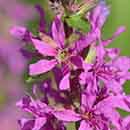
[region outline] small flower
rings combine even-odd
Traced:
[[[68,71],[65,73],[64,74],[64,76],[61,82],[60,87],[62,89],[64,89],[66,83],[66,88],[69,88],[69,83],[70,71],[74,66],[77,67],[81,67],[82,65],[82,59],[81,57],[76,55],[71,52],[71,48],[65,46],[65,35],[63,25],[59,17],[57,16],[55,20],[52,25],[52,33],[53,39],[50,37],[44,34],[43,35],[42,40],[40,40],[33,38],[32,39],[33,44],[38,52],[44,56],[46,56],[50,57],[50,60],[48,60],[44,59],[39,61],[35,63],[30,65],[29,70],[30,75],[36,75],[44,73],[52,69],[57,65],[59,64],[63,66],[68,66]],[[62,71],[64,72],[66,71]]]
[[[94,130],[93,129],[97,130],[102,129],[110,129],[111,125],[115,126],[113,127],[119,129],[123,128],[122,124],[120,122],[122,119],[120,115],[116,110],[116,108],[120,108],[127,111],[130,111],[130,106],[129,108],[130,103],[129,101],[129,97],[120,95],[116,96],[109,96],[105,97],[101,100],[97,102],[97,96],[93,94],[86,91],[82,94],[82,98],[80,110],[79,112],[70,111],[65,109],[60,111],[57,111],[53,114],[60,120],[69,122],[73,121],[72,122],[80,121],[80,123],[79,130],[90,129]]]
[[[89,15],[88,19],[90,20],[91,26],[91,30],[94,30],[91,32],[95,32],[95,37],[91,38],[92,42],[89,48],[89,51],[87,55],[86,56],[85,65],[83,62],[83,67],[85,71],[80,75],[80,78],[81,84],[87,85],[89,88],[93,88],[93,91],[98,91],[98,84],[107,86],[108,90],[116,94],[119,93],[123,93],[123,89],[122,86],[126,80],[129,80],[129,67],[130,61],[129,57],[119,57],[120,50],[117,48],[105,48],[105,46],[109,44],[119,35],[124,31],[125,31],[125,28],[122,26],[116,31],[110,39],[106,40],[102,40],[101,31],[102,28],[107,17],[109,13],[108,7],[106,6],[104,2],[103,3],[101,2]],[[127,68],[125,72],[125,67],[122,66],[120,70],[120,67],[121,63],[118,63],[122,61],[123,63],[123,60],[126,67],[127,65]],[[114,64],[119,64],[115,66]],[[94,48],[93,49],[93,50],[90,49]],[[90,34],[92,37],[91,33]],[[90,42],[85,42],[88,43]],[[98,45],[97,43],[98,41]]]
[[[65,130],[65,128],[62,122],[57,121],[55,117],[53,115],[53,108],[50,107],[44,103],[39,100],[33,100],[31,97],[27,96],[25,97],[21,100],[21,101],[17,103],[17,106],[24,110],[25,111],[30,113],[34,116],[33,117],[29,119],[23,118],[20,120],[19,121],[19,125],[20,123],[21,130],[42,130],[40,129],[45,130],[56,130],[54,129],[61,130]]]
[[[117,57],[111,59],[110,61],[106,61],[104,58],[106,58],[108,56],[109,56],[107,52],[105,53],[104,51],[105,55],[104,53],[105,56],[102,55],[98,56],[97,57],[94,62],[95,63],[89,63],[91,64],[85,63],[84,66],[85,71],[81,73],[80,78],[81,84],[87,85],[91,88],[92,86],[93,90],[99,91],[98,90],[98,84],[103,85],[103,84],[112,92],[116,94],[119,93],[123,93],[123,85],[126,81],[130,79],[130,72],[129,74],[130,66],[130,58],[128,57],[118,56],[118,53],[113,52],[116,56]],[[112,50],[113,51],[115,51],[115,49],[109,49],[109,50],[112,56]],[[100,50],[96,50],[98,51],[102,52]],[[109,59],[111,57],[110,55]],[[103,58],[100,57],[105,57]]]

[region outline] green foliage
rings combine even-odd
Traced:
[[[38,4],[39,3],[40,4],[45,2],[42,2],[47,0],[23,0],[24,3],[33,4]]]
[[[34,19],[36,20],[33,20],[29,21],[27,25],[29,30],[35,35],[38,35],[38,26],[39,22],[37,18]]]
[[[67,125],[67,130],[75,130],[75,123],[69,123],[71,124]]]
[[[3,105],[4,105],[7,99],[7,96],[1,89],[0,94],[0,110],[2,106]]]
[[[120,116],[125,117],[129,115],[130,115],[130,112],[125,111],[121,109],[117,109],[117,111],[122,115]]]
[[[127,81],[124,86],[124,90],[127,95],[130,94],[130,81]]]
[[[78,30],[80,30],[84,32],[87,32],[89,29],[89,23],[83,18],[79,15],[73,15],[65,19],[69,26],[74,28]]]

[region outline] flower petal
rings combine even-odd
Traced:
[[[128,130],[130,127],[130,116],[128,116],[124,118],[123,121],[123,126],[125,130]]]
[[[83,61],[82,57],[78,56],[72,56],[70,60],[71,60],[71,61],[76,67],[81,68],[82,68]]]
[[[40,16],[39,29],[40,32],[45,32],[46,27],[45,29],[46,26],[45,19],[45,14],[43,9],[40,5],[36,5],[35,7],[38,12]]]
[[[33,44],[38,51],[40,53],[45,56],[56,56],[57,54],[57,50],[49,45],[50,44],[46,43],[43,41],[36,39],[32,39]]]
[[[54,113],[54,116],[60,120],[69,122],[74,121],[79,121],[81,119],[80,115],[71,110],[65,109],[63,110],[58,110],[60,111],[56,110]]]
[[[58,48],[58,46],[56,42],[48,35],[44,33],[40,32],[39,34],[41,39],[43,42],[48,44],[53,48]]]
[[[60,48],[64,48],[65,38],[64,27],[62,22],[60,16],[56,16],[56,17],[52,25],[52,34],[53,38],[57,43]]]
[[[113,125],[119,130],[123,130],[121,129],[121,125],[120,120],[121,122],[121,117],[119,113],[115,110],[110,108],[103,108],[105,109],[103,113],[104,115],[112,124]]]
[[[17,38],[19,39],[23,39],[25,34],[27,30],[25,27],[17,26],[15,26],[11,28],[10,31],[11,35],[12,35]]]
[[[78,130],[93,130],[88,123],[84,120],[82,122],[81,120],[80,126]]]
[[[35,63],[30,65],[29,68],[29,74],[32,75],[36,75],[44,73],[50,70],[56,66],[57,62],[55,59],[53,60],[48,61],[50,60],[39,60],[39,61]]]
[[[84,36],[80,36],[82,37],[74,43],[74,48],[76,52],[77,53],[81,53],[83,50],[84,49],[86,48],[96,40],[96,36],[97,37],[95,32],[93,32],[95,31],[91,32]]]
[[[101,42],[96,48],[97,58],[100,62],[101,64],[103,62],[106,52],[104,47]]]
[[[56,67],[53,69],[54,77],[57,85],[58,87],[62,78],[62,72],[60,68]]]
[[[101,101],[103,102],[99,102],[97,106],[98,106],[99,109],[104,109],[105,112],[106,108],[105,110],[106,107],[111,109],[112,108],[116,108],[114,109],[118,108],[122,109],[126,111],[130,112],[130,97],[128,96],[120,95],[116,95],[118,96],[109,96],[109,97],[104,99],[104,100]]]
[[[26,95],[28,96],[24,96],[21,100],[16,103],[16,106],[22,108],[28,107],[32,101],[30,96]]]
[[[38,117],[40,118],[36,118],[35,121],[34,126],[32,130],[40,130],[40,129],[46,122],[46,118],[44,117]]]
[[[70,73],[67,73],[63,78],[60,83],[60,86],[59,86],[61,90],[65,90],[70,88],[70,78],[69,80],[70,76]]]
[[[117,36],[118,36],[125,31],[125,27],[124,26],[120,26],[122,27],[119,27],[115,33],[114,33],[112,37],[107,40],[104,40],[102,44],[105,46],[107,46],[111,43],[113,43],[111,42],[117,38]]]
[[[116,57],[119,56],[120,52],[120,49],[118,48],[107,48],[106,51],[107,55],[112,59],[118,58]]]
[[[122,56],[120,57],[113,62],[113,67],[119,68],[120,71],[128,71],[130,68],[130,58],[128,57]]]
[[[91,22],[92,28],[93,29],[97,28],[101,29],[104,24],[106,20],[108,15],[109,15],[109,9],[105,2],[106,1],[100,1],[96,8],[93,10],[89,17],[89,21]]]
[[[32,130],[32,129],[34,125],[35,120],[28,119],[24,118],[23,118],[18,121],[18,122],[20,126],[21,130]]]
[[[83,94],[82,93],[81,102],[82,108],[85,113],[86,109],[87,111],[91,110],[93,105],[96,100],[96,94],[94,94],[90,92],[88,92],[87,88]],[[84,110],[85,108],[85,112]]]
[[[121,94],[123,92],[123,88],[121,84],[115,80],[109,80],[105,82],[107,89],[110,90],[110,91],[115,93],[116,94]]]

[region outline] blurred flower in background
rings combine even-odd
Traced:
[[[17,130],[17,120],[20,115],[20,112],[18,112],[15,106],[16,99],[17,101],[23,92],[24,86],[25,86],[22,80],[22,75],[26,65],[26,61],[20,52],[20,47],[22,46],[20,42],[15,40],[10,36],[9,31],[9,30],[14,24],[19,25],[27,23],[28,21],[33,19],[34,15],[33,7],[30,5],[24,4],[19,0],[20,1],[14,0],[0,0],[0,120],[1,124],[0,129],[7,130]]]

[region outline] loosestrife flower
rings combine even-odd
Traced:
[[[31,76],[41,74],[47,72],[52,69],[58,64],[62,66],[63,67],[63,71],[64,76],[60,84],[60,88],[63,89],[69,88],[70,85],[69,84],[70,70],[74,68],[81,68],[82,66],[82,59],[80,56],[76,55],[73,53],[73,49],[71,49],[71,47],[66,46],[65,43],[65,35],[63,25],[59,16],[57,16],[52,24],[52,35],[53,39],[49,36],[43,33],[42,34],[42,40],[41,40],[31,37],[31,41],[32,41],[34,46],[38,52],[44,56],[44,57],[46,56],[50,58],[50,60],[44,59],[37,62],[29,66],[29,73]],[[22,39],[25,35],[26,29],[21,27],[14,27],[12,31],[11,29],[12,34],[13,34],[17,37],[22,37]],[[31,32],[30,35],[28,36],[31,36]],[[66,86],[64,85],[65,83],[66,85]],[[65,87],[67,88],[64,88]]]
[[[120,95],[116,96],[112,95],[109,95],[97,101],[100,97],[99,97],[92,93],[87,90],[84,91],[87,91],[83,93],[82,96],[81,100],[81,104],[79,112],[75,113],[71,112],[70,114],[68,111],[69,110],[57,111],[53,114],[59,119],[65,121],[75,121],[76,118],[79,117],[81,118],[79,120],[81,121],[80,124],[79,130],[83,130],[88,129],[89,130],[98,129],[96,130],[102,129],[106,130],[110,128],[111,125],[115,125],[113,126],[119,129],[123,128],[121,122],[120,124],[121,118],[118,112],[117,114],[116,108],[121,108],[127,111],[130,111],[129,104],[129,97]]]
[[[97,6],[89,17],[90,17],[90,21],[92,30],[97,30],[96,33],[97,40],[93,41],[92,45],[91,43],[92,49],[88,54],[85,62],[83,66],[84,66],[84,72],[80,75],[80,79],[82,83],[82,84],[86,84],[91,85],[91,86],[94,90],[97,89],[98,83],[98,82],[103,81],[104,83],[108,88],[109,89],[115,93],[122,92],[123,92],[123,90],[122,85],[125,83],[123,82],[130,79],[130,75],[129,71],[130,67],[130,58],[128,57],[123,56],[119,56],[120,52],[121,51],[117,48],[105,48],[105,46],[109,44],[121,33],[125,30],[124,27],[121,26],[114,34],[111,39],[106,40],[102,40],[101,34],[101,30],[104,23],[107,17],[106,17],[108,14],[108,10],[104,3],[102,3],[98,6]],[[97,46],[96,43],[98,40],[99,44]],[[93,50],[94,55],[91,54],[92,52]],[[123,62],[122,64],[120,63]],[[90,54],[90,58],[89,57]]]
[[[36,39],[32,38],[32,40],[33,44],[38,51],[38,52],[44,56],[52,57],[48,60],[45,59],[41,60],[36,63],[30,65],[29,70],[30,75],[36,75],[44,73],[50,70],[56,66],[58,64],[62,65],[64,67],[63,72],[64,76],[62,80],[61,79],[60,87],[61,89],[65,89],[64,88],[66,84],[66,88],[69,88],[69,84],[70,70],[73,69],[74,65],[76,67],[81,67],[82,63],[82,61],[81,57],[78,56],[73,54],[73,53],[69,47],[66,47],[65,42],[65,35],[62,22],[61,21],[59,17],[60,16],[57,16],[52,25],[52,33],[53,39],[50,38],[52,37],[44,36],[44,33],[43,36],[44,38],[41,40]],[[45,41],[45,37],[49,38],[48,39],[48,41]],[[69,68],[68,69],[68,70],[65,69]]]
[[[21,118],[23,119],[19,120],[19,124],[20,124],[22,130],[26,130],[30,129],[35,130],[40,130],[42,128],[45,130],[49,130],[57,128],[59,130],[65,130],[64,126],[63,126],[62,122],[56,120],[56,118],[52,115],[53,109],[46,104],[40,101],[41,100],[36,100],[36,101],[31,98],[32,97],[27,96],[25,97],[21,100],[21,101],[17,103],[17,107],[18,106],[28,112],[33,114],[33,119]]]
[[[39,37],[35,36],[24,27],[16,27],[11,30],[12,34],[21,39],[27,41],[31,41],[33,46],[37,51],[32,55],[39,56],[36,54],[40,54],[39,58],[40,60],[33,64],[29,65],[29,74],[32,76],[38,76],[44,73],[51,71],[53,72],[53,76],[49,76],[46,80],[37,83],[36,87],[33,87],[33,99],[31,96],[27,96],[16,104],[25,111],[32,114],[32,119],[23,119],[19,121],[22,130],[66,130],[66,126],[71,122],[74,122],[76,125],[76,130],[128,130],[130,126],[130,120],[129,116],[124,118],[119,114],[118,109],[130,112],[130,96],[125,94],[123,90],[123,86],[126,80],[130,80],[130,57],[120,56],[120,50],[117,48],[106,48],[115,38],[125,31],[125,28],[122,26],[118,28],[111,38],[103,40],[101,33],[102,33],[102,29],[109,14],[109,8],[104,1],[100,1],[93,9],[88,11],[85,15],[85,17],[88,21],[90,25],[90,30],[85,34],[78,30],[73,29],[69,32],[69,36],[66,36],[64,16],[57,15],[52,23],[51,30],[48,34],[45,31],[45,24],[43,19],[44,13],[38,5],[37,8],[40,14],[40,25],[39,30],[40,34]],[[75,41],[69,39],[72,35],[79,36],[73,40]],[[38,96],[38,92],[44,96]],[[35,91],[38,89],[39,91]]]

